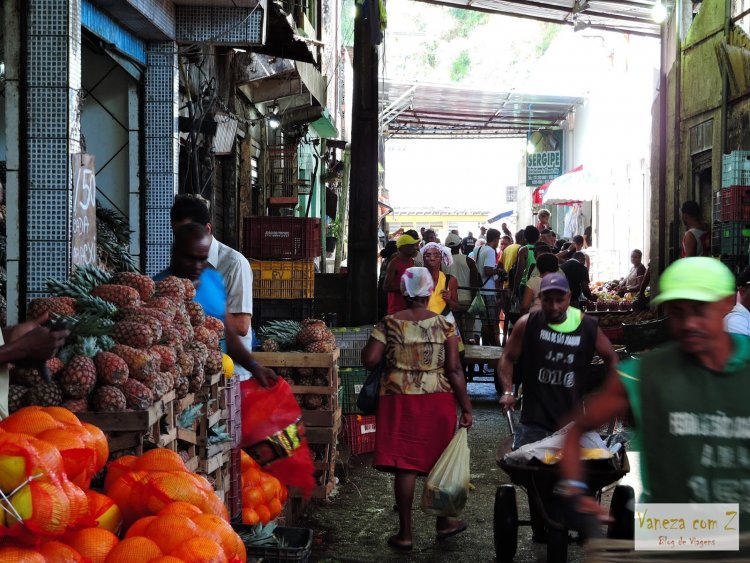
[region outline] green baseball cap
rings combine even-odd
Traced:
[[[652,306],[669,301],[680,300],[689,300],[707,302],[715,302],[734,294],[736,290],[735,278],[731,271],[722,263],[718,259],[706,257],[692,257],[677,260],[664,271],[659,280],[660,293],[651,301]]]

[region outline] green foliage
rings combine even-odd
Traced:
[[[471,68],[471,58],[468,50],[462,50],[452,64],[450,72],[450,77],[452,81],[457,82],[464,80],[469,73]]]
[[[423,55],[423,63],[430,67],[434,69],[437,65],[438,61],[437,58],[437,54],[438,42],[433,40],[425,43],[425,51]]]
[[[478,27],[485,24],[490,20],[488,14],[461,8],[452,8],[448,10],[450,14],[456,21],[456,25],[452,33],[453,37],[467,37]]]
[[[562,26],[550,23],[543,23],[542,36],[540,40],[536,45],[535,50],[537,57],[541,57],[547,50],[555,37],[559,32]]]

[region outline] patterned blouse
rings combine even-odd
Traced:
[[[452,392],[450,384],[445,375],[445,343],[448,338],[457,336],[455,326],[440,314],[425,320],[417,321],[400,320],[388,315],[373,329],[372,338],[386,345],[387,366],[382,377],[380,388],[380,395],[394,395],[405,394],[409,395]]]

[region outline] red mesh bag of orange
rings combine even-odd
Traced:
[[[304,426],[301,420],[302,413],[289,385],[285,380],[279,379],[273,387],[264,388],[253,379],[241,382],[242,426],[242,439],[240,445],[267,472],[278,478],[281,483],[301,489],[305,496],[309,496],[315,485],[313,474],[314,470],[311,453],[304,435]]]

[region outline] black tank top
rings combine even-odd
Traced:
[[[568,422],[573,410],[580,405],[581,398],[588,388],[587,380],[589,376],[590,364],[594,354],[598,325],[595,319],[584,315],[581,323],[575,331],[568,333],[559,333],[548,326],[543,311],[536,311],[529,314],[526,326],[522,352],[523,407],[520,419],[522,423],[537,425],[551,431],[557,431]]]

